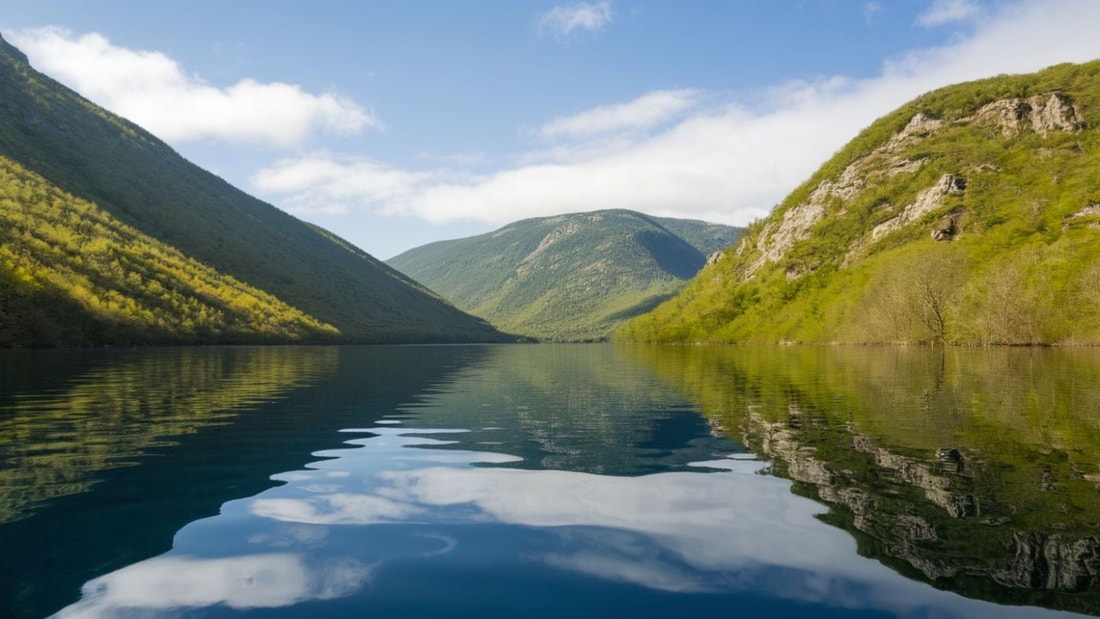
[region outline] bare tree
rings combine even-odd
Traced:
[[[912,260],[907,281],[910,288],[908,294],[910,310],[919,322],[925,326],[933,344],[938,343],[942,345],[948,342],[956,310],[956,301],[962,288],[965,277],[964,269],[965,261],[959,252],[937,247],[933,253],[919,255]]]

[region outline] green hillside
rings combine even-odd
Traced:
[[[251,197],[180,157],[167,145],[135,125],[100,108],[30,67],[25,56],[0,38],[0,222],[3,245],[0,266],[0,345],[92,344],[107,343],[330,341],[365,342],[497,341],[504,337],[483,322],[463,313],[383,263],[338,238]]]
[[[733,243],[739,230],[731,227],[686,220],[661,219],[626,210],[607,210],[520,221],[483,235],[425,245],[390,259],[389,264],[443,296],[460,308],[485,319],[503,331],[541,340],[574,341],[605,339],[621,321],[641,313],[669,297],[704,265],[707,253]]]
[[[705,269],[675,298],[627,324],[616,335],[621,339],[639,341],[935,343],[981,344],[1100,343],[1100,63],[1058,65],[1032,75],[1005,76],[952,86],[926,94],[870,125],[763,220],[754,223],[739,244]]]

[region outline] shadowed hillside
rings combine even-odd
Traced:
[[[568,341],[605,339],[621,321],[647,311],[674,293],[704,265],[707,255],[733,243],[740,229],[697,221],[656,218],[626,210],[607,210],[524,220],[483,235],[425,245],[388,260],[390,264],[470,313],[484,318],[502,331],[544,340]]]
[[[249,196],[180,157],[164,143],[137,126],[98,107],[30,67],[24,54],[0,39],[0,165],[4,175],[0,195],[0,228],[4,250],[0,258],[0,345],[272,341],[413,342],[444,341],[497,341],[503,337],[482,321],[462,313],[391,268],[340,239]]]

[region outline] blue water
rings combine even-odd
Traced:
[[[802,495],[764,454],[755,454],[703,414],[703,400],[669,376],[693,369],[672,358],[652,366],[631,349],[597,346],[555,346],[232,349],[179,349],[158,351],[11,353],[6,358],[0,437],[4,459],[0,540],[7,589],[0,606],[7,616],[111,617],[254,616],[307,617],[685,617],[692,616],[813,617],[1030,617],[1062,614],[1030,605],[1001,605],[934,588],[857,551],[857,538],[823,519],[829,505]]]

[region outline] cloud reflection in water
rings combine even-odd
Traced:
[[[903,577],[873,561],[857,556],[853,538],[815,518],[826,509],[816,502],[792,494],[789,481],[759,473],[767,463],[735,457],[694,464],[722,471],[717,473],[673,472],[631,477],[618,477],[566,471],[514,469],[471,465],[512,462],[512,456],[480,452],[406,449],[444,444],[418,435],[439,431],[375,427],[373,437],[351,442],[370,447],[319,454],[338,458],[317,463],[307,476],[321,479],[336,471],[355,470],[342,492],[283,498],[258,497],[247,504],[252,514],[292,523],[336,524],[419,523],[441,525],[501,524],[535,528],[557,539],[554,550],[528,556],[545,565],[614,582],[630,583],[658,591],[715,593],[745,591],[842,608],[874,608],[906,613],[916,608],[935,609],[935,616],[968,616],[995,608],[1003,617],[1030,616],[1036,609],[997,607],[933,589]]]
[[[354,448],[322,452],[310,469],[277,476],[288,483],[249,499],[227,503],[218,517],[192,523],[178,534],[176,550],[89,581],[82,600],[63,611],[61,617],[117,615],[116,609],[142,609],[150,614],[222,604],[234,609],[261,609],[361,594],[357,605],[391,594],[385,589],[366,589],[375,573],[442,574],[474,573],[496,564],[498,583],[490,579],[466,587],[489,587],[488,600],[526,565],[664,592],[759,596],[821,604],[836,609],[877,609],[904,615],[920,610],[931,616],[978,616],[995,611],[1001,617],[1033,616],[1036,609],[998,607],[938,590],[905,578],[871,560],[857,556],[853,538],[814,517],[825,510],[816,502],[793,495],[788,481],[758,473],[765,463],[741,458],[696,463],[720,472],[671,472],[632,477],[618,477],[568,471],[515,469],[481,465],[516,461],[509,455],[436,448],[447,442],[419,436],[432,431],[372,427],[371,437],[350,441]],[[195,558],[192,546],[202,547],[205,538],[243,526],[254,533],[235,548],[253,550],[222,558]],[[415,599],[422,600],[434,581],[416,578]],[[233,546],[214,550],[230,554]]]
[[[223,604],[235,609],[268,608],[287,606],[309,600],[331,599],[345,596],[358,590],[369,581],[372,568],[353,559],[345,559],[312,564],[297,554],[259,554],[224,558],[203,558],[180,556],[162,556],[137,563],[90,581],[83,588],[81,601],[58,613],[60,618],[95,617],[116,614],[125,609],[163,610],[202,607]]]

